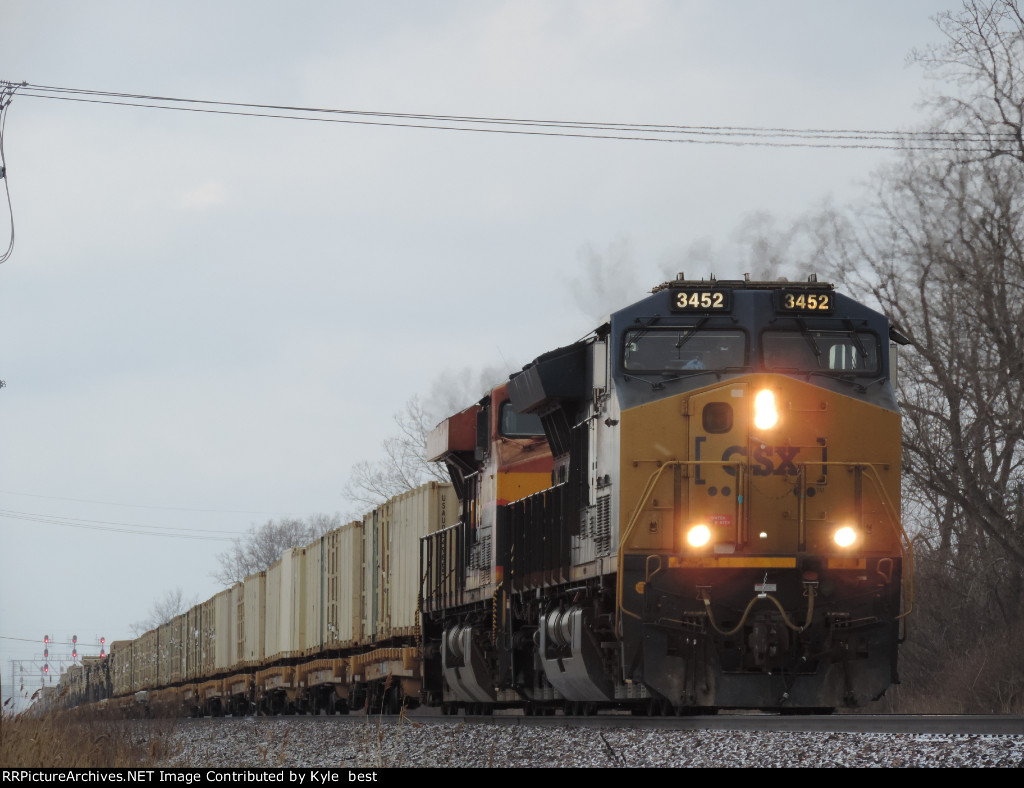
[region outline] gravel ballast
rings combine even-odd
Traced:
[[[1024,735],[835,733],[698,730],[656,730],[537,726],[455,722],[419,723],[407,718],[394,722],[368,718],[337,724],[290,718],[240,718],[151,725],[143,734],[146,747],[162,754],[159,766],[171,768],[227,767],[272,768],[420,768],[683,767],[1019,767],[1024,765]]]

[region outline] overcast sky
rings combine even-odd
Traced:
[[[44,635],[86,643],[127,638],[156,599],[175,587],[202,601],[216,593],[214,558],[229,542],[180,538],[184,535],[223,537],[278,516],[352,511],[341,492],[355,462],[377,458],[395,414],[412,395],[456,387],[483,367],[513,368],[586,334],[606,310],[632,302],[684,265],[691,276],[741,276],[750,261],[727,258],[738,227],[762,211],[784,224],[824,202],[854,199],[858,182],[894,156],[884,151],[731,146],[480,133],[267,119],[120,107],[18,96],[10,107],[3,141],[17,238],[0,273],[0,481],[0,669],[8,698],[11,660],[38,660]],[[809,0],[344,2],[220,2],[139,3],[133,0],[0,0],[0,79],[46,85],[186,98],[388,112],[648,124],[908,130],[924,119],[918,105],[928,81],[906,55],[939,37],[931,17],[954,4],[924,0]],[[693,259],[700,248],[721,250],[713,272]],[[9,238],[6,199],[0,191],[0,252]]]

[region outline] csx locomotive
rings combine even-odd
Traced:
[[[911,548],[900,522],[900,419],[890,375],[890,329],[886,318],[821,283],[680,280],[657,286],[649,297],[615,313],[587,339],[540,356],[478,405],[447,420],[427,444],[432,459],[445,460],[462,506],[462,522],[425,539],[422,613],[425,641],[441,665],[427,685],[433,702],[474,705],[519,704],[538,711],[558,705],[584,712],[614,705],[660,713],[738,707],[824,709],[862,704],[881,695],[897,678],[897,651],[910,601]]]
[[[392,501],[306,547],[289,550],[277,565],[184,614],[179,629],[112,644],[107,687],[91,695],[175,713],[386,710],[423,703],[453,714],[520,708],[528,715],[626,709],[645,714],[700,713],[732,708],[827,711],[877,700],[897,678],[897,654],[912,603],[912,550],[900,520],[900,417],[893,390],[894,344],[903,341],[884,316],[817,281],[686,280],[681,276],[611,316],[585,339],[541,355],[474,405],[443,420],[427,438],[427,458],[445,464],[452,480]]]

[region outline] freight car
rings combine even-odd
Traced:
[[[518,708],[529,714],[625,709],[646,714],[703,713],[725,708],[826,711],[876,700],[897,678],[897,654],[912,603],[912,549],[900,522],[900,417],[892,388],[896,344],[903,341],[884,316],[818,282],[688,281],[681,276],[611,316],[586,338],[538,357],[470,407],[443,420],[427,439],[427,458],[445,463],[452,483],[424,485],[301,548],[288,549],[277,563],[135,640],[115,642],[87,692],[68,693],[72,704],[101,699],[122,713],[205,714],[388,711],[425,703],[451,713]]]

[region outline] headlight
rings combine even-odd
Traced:
[[[765,389],[757,393],[754,404],[754,423],[757,428],[763,430],[769,429],[775,426],[778,421],[778,412],[776,407],[774,394],[771,390]]]
[[[850,547],[856,543],[858,539],[858,533],[854,528],[846,526],[838,529],[834,534],[833,538],[835,542],[839,547],[844,548]]]
[[[710,541],[711,533],[709,528],[706,525],[701,524],[691,527],[688,531],[686,537],[688,544],[693,547],[703,547]]]

